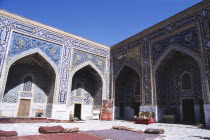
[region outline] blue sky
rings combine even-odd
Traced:
[[[60,29],[71,33],[91,40],[108,46],[111,46],[141,31],[165,19],[166,19],[199,2],[203,0],[0,0],[0,8],[22,16]]]

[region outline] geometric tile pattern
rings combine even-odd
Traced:
[[[170,70],[172,71],[168,71],[167,76],[168,85],[167,83],[168,91],[167,89],[168,93],[168,101],[170,105],[179,104],[180,104],[180,100],[178,99],[180,99],[179,95],[180,87],[178,83],[179,78],[179,74],[177,70],[175,69]]]
[[[94,105],[101,105],[102,101],[102,94],[101,96],[102,91],[102,87],[101,86],[99,90],[98,88],[98,92],[97,90],[95,97],[93,98],[94,102]]]
[[[210,34],[209,36],[210,30],[210,26],[209,28],[210,22],[210,10],[209,6],[204,8],[203,8],[201,12],[200,10],[200,15],[199,22],[201,31],[203,46],[205,57],[206,73],[207,73],[209,88],[209,92],[210,90]]]
[[[72,65],[72,69],[73,69],[79,65],[87,61],[89,61],[93,62],[96,66],[97,67],[98,67],[101,72],[104,73],[105,69],[106,59],[103,57],[96,55],[81,51],[74,49],[73,59],[72,62],[73,60]]]
[[[39,49],[47,55],[54,63],[58,65],[60,61],[60,56],[62,48],[62,46],[60,45],[55,44],[45,41],[44,41],[34,38],[28,36],[13,32],[12,37],[11,45],[10,47],[9,56],[11,57],[15,55],[19,55],[23,52],[30,50],[32,50],[36,48]]]
[[[102,90],[103,86],[100,78],[96,78],[97,82],[96,83],[96,87],[97,87],[95,91],[95,95],[93,99],[94,103],[92,104],[97,105],[101,105],[102,103]]]
[[[185,98],[194,98],[197,105],[202,98],[201,78],[200,73],[199,66],[196,61],[191,58],[188,55],[187,57],[177,56],[178,57],[173,57],[173,59],[169,61],[170,60],[165,59],[162,63],[157,70],[156,75],[156,83],[157,101],[158,105],[180,105],[181,103],[180,99]],[[188,72],[191,76],[192,85],[189,85],[194,88],[192,88],[183,90],[182,87],[181,83],[183,82],[181,78],[181,75],[186,72]],[[169,53],[169,57],[168,55],[167,58],[171,58],[172,57]]]
[[[172,45],[174,44],[182,46],[190,50],[195,53],[199,54],[200,52],[200,50],[198,38],[198,31],[196,27],[193,27],[182,31],[177,34],[173,35],[169,37],[164,38],[163,40],[159,40],[159,41],[153,43],[152,46],[153,46],[152,49],[153,65],[154,65],[159,58],[163,53],[166,50]]]
[[[89,45],[91,44],[87,44],[83,42],[77,40],[73,40],[72,38],[72,46],[76,49],[82,50],[86,52],[93,53],[101,56],[106,57],[109,55],[109,51],[100,47]]]
[[[65,36],[59,35],[53,32],[31,25],[1,16],[0,19],[0,77],[1,75],[2,69],[4,62],[6,52],[11,29],[14,29],[21,32],[25,33],[47,40],[59,43],[61,44],[68,44],[65,42],[70,40],[72,46],[68,48],[74,47],[77,49],[81,49],[96,54],[107,56],[109,52],[99,47],[84,43]],[[210,86],[210,56],[209,58],[210,52],[210,45],[209,26],[210,16],[209,7],[203,7],[202,10],[196,12],[179,19],[163,27],[143,36],[143,37],[137,39],[125,45],[120,46],[118,50],[114,53],[120,53],[124,51],[127,51],[132,48],[143,44],[142,40],[146,39],[151,40],[161,37],[161,36],[170,34],[177,30],[187,26],[198,21],[200,24],[202,39],[201,41],[203,45],[205,56],[206,69],[207,73],[206,77],[209,78],[209,88]],[[170,45],[174,43],[184,47],[192,52],[197,54],[201,50],[197,47],[200,47],[198,43],[199,42],[198,38],[197,29],[193,27],[194,28],[184,30],[177,34],[171,35],[165,39],[154,43],[151,49],[156,53],[152,53],[152,63],[154,64],[157,60],[160,55],[163,54],[164,50]],[[69,56],[62,60],[62,66],[66,65],[65,66],[61,73],[60,87],[59,92],[62,97],[60,101],[64,103],[68,89],[68,78],[69,68],[67,67],[67,63],[69,67],[70,61],[70,56]],[[151,68],[149,66],[143,65],[142,76],[143,74],[143,87],[144,93],[145,103],[150,103],[151,101],[151,84],[148,80],[148,77],[150,77],[150,72]],[[149,61],[145,58],[142,63],[150,63],[150,59]],[[64,55],[66,51],[64,49],[62,51]],[[145,47],[149,47],[148,43]],[[64,45],[65,49],[68,46]],[[69,49],[70,54],[72,49]],[[110,58],[106,59],[110,61]],[[109,85],[106,85],[108,89]],[[149,54],[148,59],[150,56],[150,52]],[[106,91],[109,92],[109,90]]]
[[[142,72],[143,78],[143,94],[144,92],[143,99],[143,103],[144,105],[148,105],[152,103],[152,98],[151,94],[152,94],[151,88],[151,84],[150,77],[151,77],[150,70],[150,54],[149,47],[146,45],[142,47],[143,53],[143,68]]]
[[[66,103],[66,99],[68,90],[68,85],[69,77],[70,67],[71,51],[71,47],[70,42],[72,41],[68,40],[65,42],[65,46],[63,50],[62,59],[62,63],[60,75],[61,75],[60,82],[59,92],[58,99],[58,103],[64,104]]]
[[[102,81],[100,76],[99,75],[92,67],[88,66],[81,69],[74,74],[72,81],[72,92],[71,96],[68,97],[70,98],[69,101],[68,106],[73,105],[74,103],[79,101],[79,102],[84,104],[85,105],[93,105],[93,106],[97,105],[101,105],[102,101]],[[78,92],[80,92],[80,96],[78,96]]]
[[[32,89],[32,84],[33,80],[31,76],[27,76],[24,80],[23,91],[31,91]]]
[[[10,90],[5,94],[3,98],[3,102],[10,103],[17,103],[18,99],[18,94],[19,96],[18,92],[19,93],[20,86],[21,85],[17,86],[14,88]]]
[[[144,34],[140,33],[116,45],[114,49],[112,49],[111,56],[117,56],[120,54],[124,54],[135,48],[139,47],[143,50],[141,54],[144,55],[144,46],[151,50],[148,54],[151,52],[152,64],[153,66],[161,56],[169,46],[177,45],[185,49],[200,58],[202,58],[202,54],[198,32],[199,32],[198,28],[202,31],[200,31],[203,44],[206,68],[207,68],[207,73],[206,77],[208,77],[209,81],[209,88],[210,86],[210,38],[209,34],[210,30],[210,9],[208,5],[200,10],[193,13],[191,13],[184,17],[178,19],[174,21],[169,24],[156,29],[151,32]],[[143,93],[149,95],[143,95],[145,102],[148,102],[149,97],[152,92],[146,89],[151,89],[148,79],[150,80],[150,70],[149,66],[145,68],[143,66],[142,75],[144,76],[143,79]],[[146,60],[146,56],[142,62],[142,64],[137,64],[141,66],[147,64],[150,64],[150,59]],[[198,21],[201,25],[197,26]],[[115,64],[116,60],[112,63]],[[190,26],[194,24],[194,27]],[[155,40],[155,42],[152,41]]]
[[[113,70],[114,74],[118,73],[122,66],[125,64],[131,65],[133,67],[137,70],[140,70],[140,67],[138,66],[139,65],[131,61],[127,60],[124,58],[119,59],[117,58],[118,59],[114,59],[114,63],[115,62],[113,66]]]
[[[84,102],[82,102],[86,105],[88,105],[92,104],[93,100],[91,97],[90,93],[86,92],[85,91],[84,98]]]
[[[196,68],[196,65],[192,65],[192,69],[193,81],[193,90],[195,94],[196,95],[194,95],[196,100],[195,100],[197,104],[199,104],[199,100],[203,98],[202,96],[203,94],[202,93],[201,78],[200,72],[199,68]]]
[[[37,86],[35,88],[35,93],[33,97],[33,102],[36,103],[45,103],[46,101],[47,96],[43,90]]]
[[[83,103],[87,105],[101,105],[102,101],[102,83],[101,79],[98,74],[94,74],[94,72],[90,72],[93,74],[91,74],[92,76],[95,75],[94,81],[88,80],[86,80],[85,85],[85,90],[86,90],[84,99]]]
[[[165,86],[166,88],[166,83],[162,81],[166,81],[165,77],[166,78],[167,77],[161,76],[165,74],[164,71],[164,69],[163,68],[159,68],[156,73],[155,77],[156,81],[156,95],[157,105],[166,105],[167,103],[167,97],[165,95],[166,90]]]
[[[6,85],[3,98],[3,102],[12,103],[17,103],[18,101],[18,99],[19,93],[21,89],[21,84],[20,86],[21,81],[21,77],[23,72],[21,73],[18,69],[14,70],[15,69],[10,68],[10,72],[9,72]]]
[[[20,52],[25,51],[25,47],[28,49],[32,49],[32,47],[35,47],[39,49],[43,52],[58,66],[61,56],[62,60],[60,69],[63,69],[60,71],[61,79],[60,77],[59,98],[59,103],[65,103],[66,101],[66,97],[68,90],[69,73],[70,67],[69,67],[71,59],[71,49],[73,46],[76,50],[77,49],[83,50],[87,52],[97,54],[99,55],[107,58],[106,61],[110,60],[110,57],[109,50],[102,48],[98,46],[89,44],[64,35],[58,34],[49,30],[44,29],[37,26],[31,25],[33,24],[24,23],[20,21],[3,16],[0,16],[0,76],[1,78],[2,70],[3,66],[5,62],[5,56],[9,41],[10,32],[12,29],[19,32],[23,33],[24,34],[28,34],[34,37],[26,37],[26,35],[23,35],[25,40],[25,37],[29,39],[31,39],[32,42],[35,41],[35,46],[31,46],[31,43],[27,46],[20,45],[24,43],[24,41],[16,42],[17,44],[20,43],[19,46]],[[52,49],[52,46],[59,46],[59,50],[54,49]],[[63,47],[59,45],[49,42],[55,42],[59,44],[63,44]],[[109,79],[109,72],[107,72],[107,79]],[[107,90],[107,95],[109,94],[109,90]],[[49,41],[44,41],[40,40],[42,39]],[[107,62],[108,66],[110,66],[109,62]],[[13,34],[18,34],[18,33],[13,32]],[[41,39],[37,39],[35,37],[36,37],[41,38]],[[109,86],[105,87],[109,89]],[[19,34],[21,37],[22,35],[23,34]],[[46,48],[44,47],[42,46],[46,46]],[[109,84],[109,80],[107,83]],[[61,55],[62,52],[62,56]]]
[[[132,62],[134,61],[126,60],[126,64],[127,63],[137,69],[137,70],[141,72],[142,77],[143,81],[142,85],[144,86],[142,88],[143,92],[141,93],[145,94],[143,96],[142,102],[143,101],[141,104],[147,105],[151,104],[152,100],[151,94],[152,95],[151,87],[150,74],[150,52],[147,38],[141,38],[134,41],[130,42],[129,43],[119,47],[119,48],[113,51],[112,52],[113,57],[115,55],[119,56],[118,53],[121,54],[125,54],[128,50],[136,48],[141,46],[141,55],[143,64],[142,62],[142,65],[140,60],[139,59],[137,63]],[[119,59],[113,59],[113,73],[116,74],[116,73],[124,63],[124,59],[123,57]]]
[[[47,95],[53,95],[53,90],[49,92],[49,88],[52,86],[49,80],[49,78],[46,74],[44,70],[36,63],[34,61],[29,63],[25,63],[28,62],[26,58],[26,61],[18,61],[14,64],[11,66],[7,81],[6,88],[4,95],[3,102],[12,103],[17,103],[19,95],[21,97],[23,97],[34,98],[32,99],[34,103],[45,103]],[[33,75],[34,79],[33,81],[32,77],[28,74]],[[22,81],[26,82],[21,86]],[[25,79],[22,78],[26,77],[25,78]],[[51,102],[53,101],[48,101]],[[33,97],[32,95],[33,93]]]
[[[7,50],[8,42],[10,34],[11,28],[7,27],[9,26],[9,20],[0,16],[0,78],[1,76],[2,71],[5,58],[6,50]],[[1,101],[1,96],[0,99]]]
[[[104,85],[106,88],[106,98],[107,100],[111,98],[110,84],[111,78],[111,66],[110,55],[110,51],[106,58],[106,64],[107,62],[106,67],[106,75],[105,80],[106,78],[106,85]]]

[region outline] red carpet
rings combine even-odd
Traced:
[[[104,139],[96,136],[95,136],[87,134],[81,133],[68,133],[64,134],[51,134],[39,135],[35,135],[21,136],[5,137],[0,137],[0,140],[100,140]]]

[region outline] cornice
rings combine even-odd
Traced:
[[[48,25],[35,21],[24,17],[10,12],[3,9],[0,9],[0,15],[11,18],[12,19],[23,22],[24,23],[38,27],[55,33],[58,34],[68,37],[73,38],[73,39],[81,41],[95,46],[101,47],[107,50],[110,50],[110,47],[107,46],[90,40],[76,35],[70,33],[56,28],[54,27],[52,27]]]

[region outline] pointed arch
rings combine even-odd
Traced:
[[[122,64],[120,68],[113,78],[113,83],[114,87],[113,91],[112,95],[113,94],[112,96],[115,100],[115,90],[116,86],[115,88],[116,82],[116,81],[120,73],[126,66],[130,68],[135,71],[138,75],[140,82],[141,80],[140,84],[142,82],[140,76],[141,78],[140,70],[137,69],[133,66],[128,63],[124,63],[123,66]]]
[[[99,75],[102,81],[102,88],[103,86],[102,95],[102,99],[105,99],[106,97],[106,90],[105,85],[106,87],[105,79],[103,74],[92,61],[89,61],[85,62],[81,64],[75,68],[71,71],[69,80],[70,86],[69,90],[71,91],[73,85],[72,84],[73,77],[76,72],[87,66],[89,66],[95,70]],[[67,96],[67,99],[69,99],[69,93]]]
[[[170,46],[162,55],[157,61],[155,65],[154,64],[153,72],[154,76],[153,74],[154,79],[153,82],[155,89],[154,91],[156,92],[156,87],[155,80],[156,82],[155,77],[155,75],[157,70],[166,57],[172,52],[175,51],[182,53],[183,53],[188,56],[190,56],[196,61],[199,66],[199,68],[201,75],[201,82],[204,102],[207,102],[208,100],[207,96],[206,85],[204,71],[203,63],[200,58],[196,55],[190,52],[186,49],[176,46]],[[155,92],[155,94],[154,98],[156,98],[156,94]]]
[[[140,70],[139,70],[130,64],[128,63],[123,63],[123,66],[122,64],[118,71],[115,75],[114,77],[114,81],[116,81],[116,80],[120,73],[124,68],[125,66],[126,68],[126,66],[130,68],[136,72],[138,74],[139,78],[141,77]],[[115,83],[116,82],[114,82],[114,83]]]
[[[115,108],[115,118],[119,119],[123,119],[130,120],[134,117],[134,114],[140,109],[136,108],[135,103],[139,108],[138,103],[140,104],[141,101],[140,101],[142,97],[141,91],[142,83],[142,79],[140,75],[140,70],[139,70],[133,66],[127,63],[124,63],[120,68],[118,72],[115,75],[113,79],[113,92],[112,96],[114,100]],[[135,91],[136,83],[139,84],[139,94],[136,94]],[[137,102],[138,98],[140,97],[140,100],[138,101]],[[130,114],[131,115],[126,115],[126,114]],[[131,90],[126,90],[129,89]]]
[[[56,74],[57,76],[58,72],[57,67],[55,63],[52,61],[51,60],[48,56],[39,49],[33,49],[35,50],[30,50],[25,52],[20,55],[13,56],[11,60],[8,61],[8,63],[7,67],[10,68],[12,64],[13,64],[17,61],[20,60],[20,59],[33,54],[37,54],[36,53],[43,57],[52,67],[54,71]]]
[[[44,60],[46,60],[52,68],[55,74],[55,81],[54,96],[55,97],[58,83],[57,85],[57,82],[59,80],[56,80],[60,78],[58,78],[59,76],[59,72],[57,67],[55,63],[51,61],[49,57],[39,49],[35,49],[33,50],[29,50],[25,52],[24,52],[19,55],[14,56],[7,60],[7,67],[5,68],[5,72],[4,74],[2,87],[3,91],[5,91],[7,79],[8,77],[9,71],[12,65],[19,60],[25,57],[35,54],[37,54],[44,58]],[[4,94],[1,95],[4,96]]]
[[[192,89],[192,76],[189,72],[185,71],[180,75],[181,87],[182,90],[187,90]]]
[[[202,69],[203,68],[202,64],[203,64],[199,57],[196,55],[183,48],[175,46],[171,46],[173,47],[168,48],[157,61],[155,65],[154,66],[153,72],[156,73],[156,71],[159,66],[162,62],[168,55],[170,53],[173,51],[177,51],[185,54],[189,56],[190,56],[195,59],[195,60],[199,65]]]

